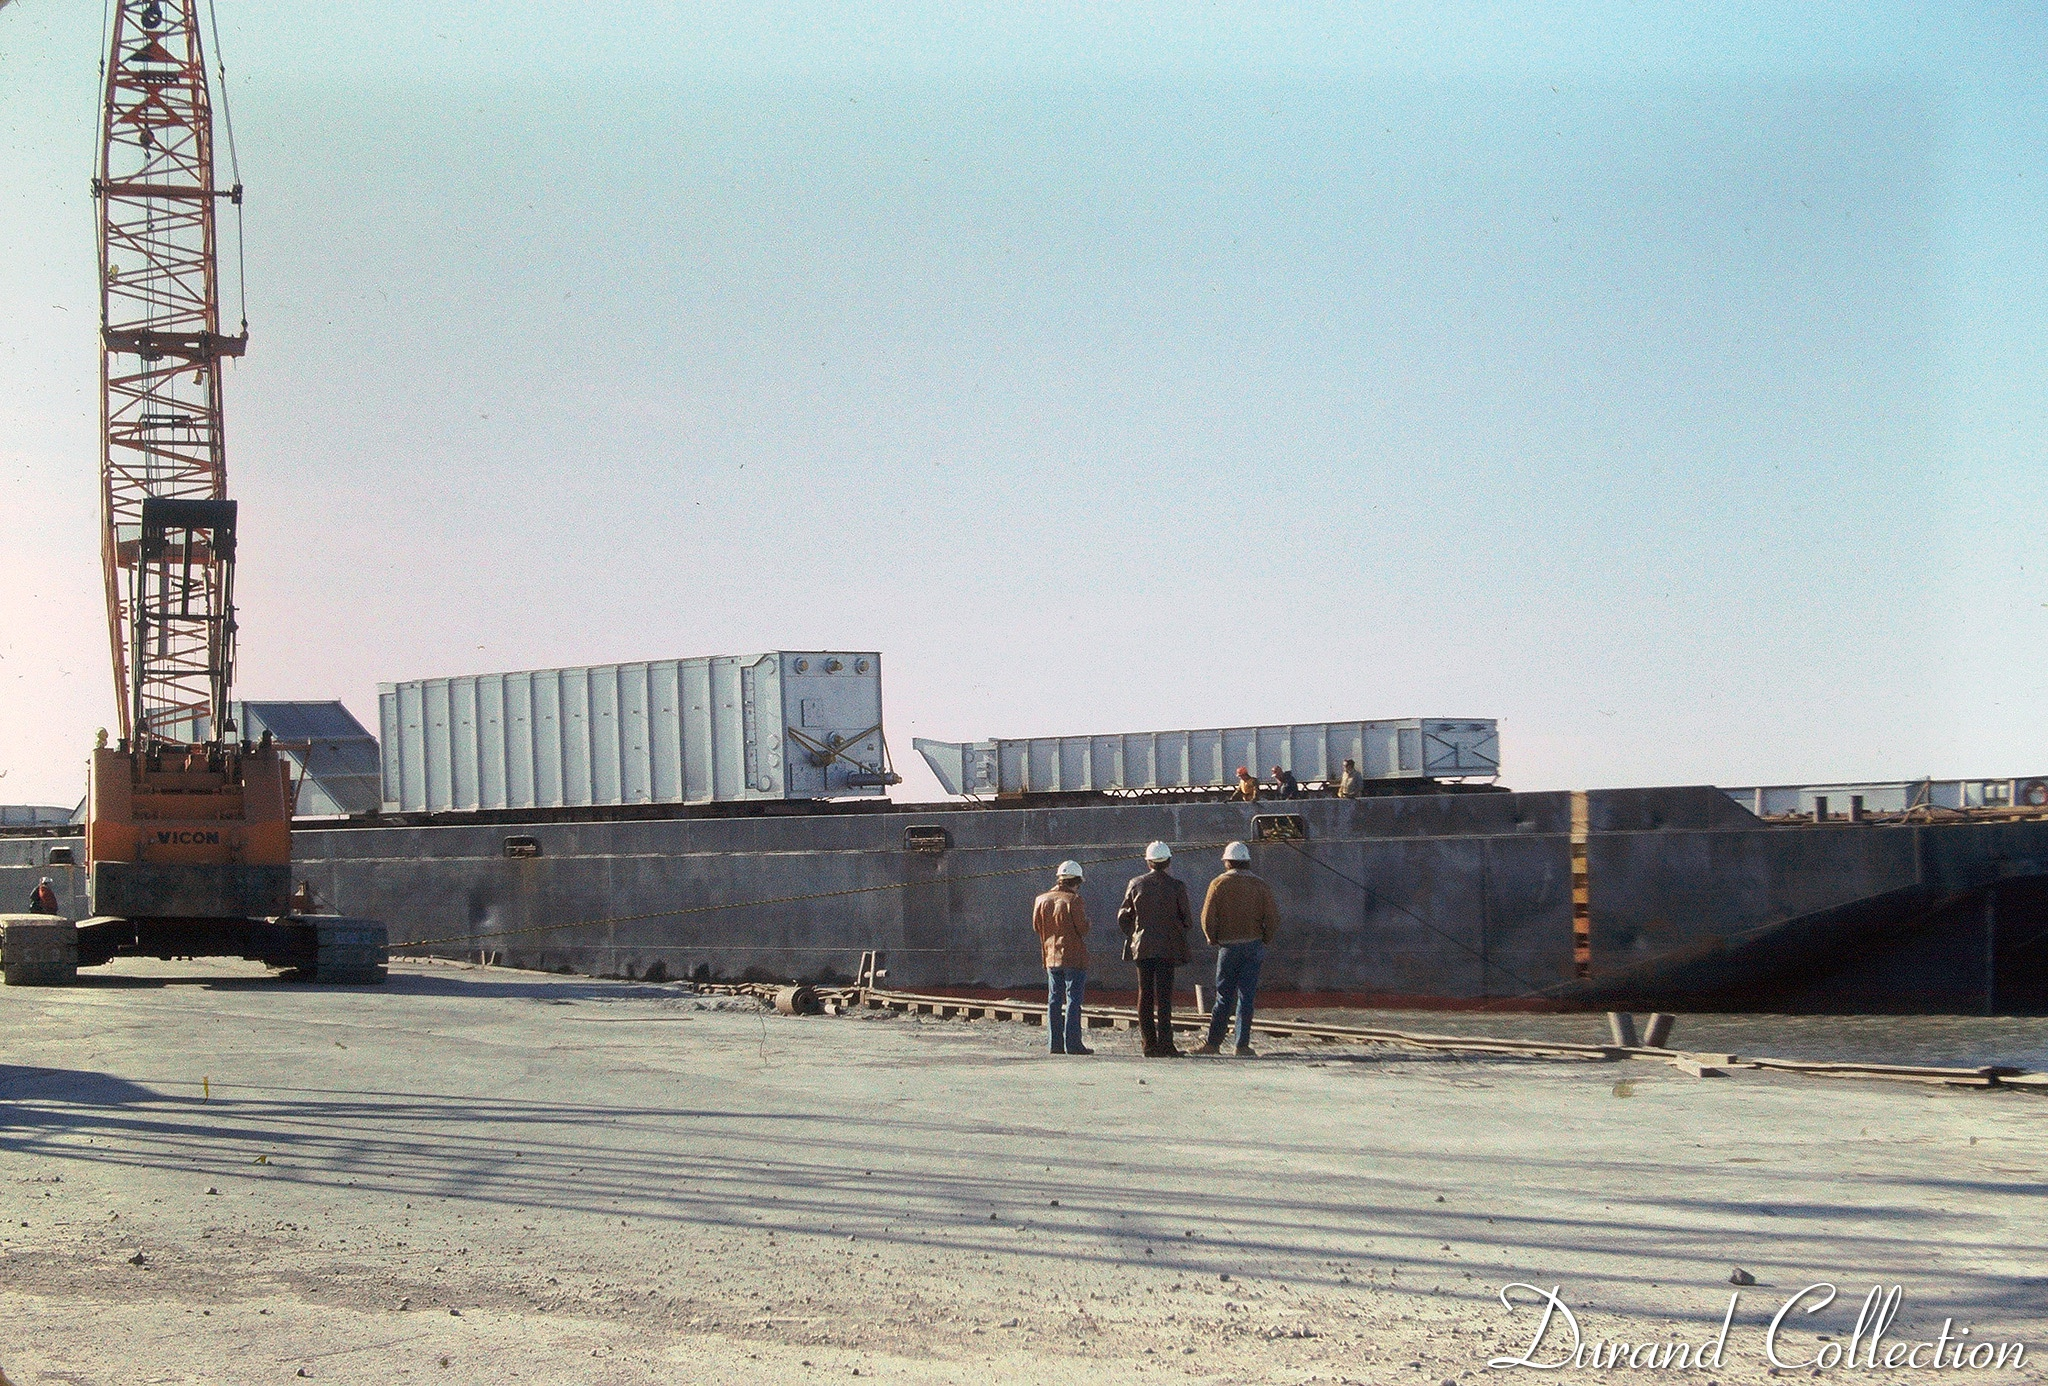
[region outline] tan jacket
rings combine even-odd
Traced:
[[[1178,964],[1190,961],[1187,931],[1194,921],[1186,885],[1166,870],[1149,870],[1130,881],[1116,920],[1126,937],[1123,957],[1135,960],[1161,959]]]
[[[1220,946],[1257,940],[1270,945],[1278,924],[1277,906],[1273,892],[1265,881],[1247,869],[1228,869],[1211,882],[1206,893],[1201,919],[1203,933],[1211,945]]]
[[[1090,927],[1083,904],[1077,891],[1056,887],[1037,897],[1034,903],[1032,927],[1041,939],[1044,964],[1047,968],[1061,967],[1085,970],[1087,963],[1086,935]]]

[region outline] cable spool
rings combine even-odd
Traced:
[[[774,996],[774,1006],[777,1012],[786,1015],[821,1015],[823,1010],[821,1001],[815,989],[807,984],[794,984],[778,988]]]

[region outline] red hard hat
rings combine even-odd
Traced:
[[[1237,768],[1237,775],[1241,777],[1249,775],[1248,767],[1241,766]]]

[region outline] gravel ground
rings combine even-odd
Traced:
[[[2047,1102],[2039,1097],[1748,1074],[1700,1081],[1654,1065],[1457,1060],[1315,1047],[1248,1060],[1140,1061],[1127,1035],[1097,1032],[1097,1057],[1051,1059],[1024,1026],[886,1017],[787,1019],[673,988],[431,964],[401,964],[383,989],[287,986],[250,964],[126,962],[71,989],[0,989],[0,1364],[15,1382],[772,1382],[860,1377],[905,1382],[1465,1382],[1497,1377],[1487,1360],[1526,1351],[1537,1317],[1497,1299],[1511,1281],[1556,1288],[1589,1339],[1693,1343],[1718,1333],[1737,1266],[1750,1272],[1714,1382],[1762,1381],[1767,1321],[1801,1287],[1831,1281],[1843,1298],[1780,1331],[1779,1355],[1799,1363],[1846,1339],[1871,1284],[1904,1286],[1887,1344],[1933,1339],[1950,1315],[1967,1340],[2026,1343],[2022,1367],[1947,1372],[1959,1380],[2042,1380],[2048,1349]],[[1626,1369],[1546,1372],[1533,1380],[1617,1379]],[[1570,1355],[1560,1316],[1538,1360]]]

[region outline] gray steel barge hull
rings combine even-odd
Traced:
[[[2048,822],[1767,826],[1710,787],[1589,792],[1583,837],[1590,950],[1575,950],[1572,795],[1539,793],[1039,808],[912,806],[884,811],[768,817],[298,828],[295,869],[325,910],[386,921],[393,941],[431,940],[423,951],[461,958],[490,952],[509,965],[637,977],[847,978],[863,949],[885,950],[892,986],[1002,990],[1034,987],[1043,978],[1028,921],[1031,901],[1065,856],[1091,863],[1083,893],[1095,928],[1091,974],[1097,988],[1133,985],[1117,951],[1114,909],[1147,841],[1165,839],[1198,901],[1224,840],[1253,837],[1255,814],[1299,814],[1305,841],[1254,845],[1254,867],[1275,886],[1285,922],[1264,969],[1264,991],[1364,1004],[1470,1007],[1941,1013],[2048,1011]],[[0,887],[24,898],[40,873],[71,889],[79,870],[41,864],[60,839],[0,840]],[[944,850],[912,850],[909,829],[942,830]]]

